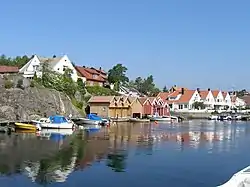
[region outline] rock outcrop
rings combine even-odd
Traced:
[[[68,96],[63,93],[57,91],[44,88],[26,87],[28,88],[22,89],[16,88],[6,89],[2,86],[0,89],[0,120],[27,120],[36,119],[42,117],[58,114],[62,114],[67,116],[70,114],[75,117],[80,116],[78,111],[72,104]]]

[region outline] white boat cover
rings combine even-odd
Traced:
[[[231,179],[227,182],[224,184],[220,186],[217,187],[250,187],[250,166],[249,166],[247,167],[233,175]]]

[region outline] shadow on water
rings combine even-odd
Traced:
[[[186,149],[205,150],[209,153],[214,152],[218,153],[222,151],[227,152],[236,147],[239,143],[241,137],[249,135],[250,129],[246,123],[230,123],[216,122],[192,121],[179,124],[135,124],[125,123],[93,133],[87,133],[83,131],[69,132],[55,132],[45,131],[40,134],[20,133],[9,136],[5,135],[0,135],[0,173],[5,177],[16,175],[20,175],[28,177],[31,181],[44,186],[57,182],[65,182],[70,174],[75,171],[80,171],[89,167],[97,162],[104,163],[105,167],[110,169],[115,172],[126,172],[127,163],[131,157],[131,153],[134,153],[133,157],[138,155],[141,159],[145,159],[142,155],[153,157],[158,144],[162,144],[167,143],[172,146],[167,149],[185,153]]]

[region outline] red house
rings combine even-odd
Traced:
[[[160,117],[161,116],[169,116],[170,114],[168,104],[165,102],[159,97],[149,97],[149,99],[151,103],[153,108],[153,112],[152,115],[155,115],[153,114],[158,113]]]
[[[144,97],[140,98],[139,99],[140,103],[141,103],[143,108],[142,111],[142,115],[152,115],[153,113],[153,106],[149,99],[150,98]]]

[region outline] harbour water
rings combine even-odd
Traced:
[[[49,186],[53,187],[60,186],[106,186],[110,187],[115,186],[123,187],[132,186],[140,186],[149,187],[153,186],[198,187],[214,187],[227,181],[234,173],[250,164],[250,153],[249,149],[250,135],[250,123],[246,122],[225,122],[203,121],[196,120],[177,124],[121,124],[107,129],[103,129],[99,132],[91,133],[75,132],[71,135],[52,138],[51,132],[44,133],[39,135],[34,134],[0,135],[0,181],[1,187],[20,186],[28,187],[43,186]],[[71,134],[72,132],[63,132],[63,134]]]

